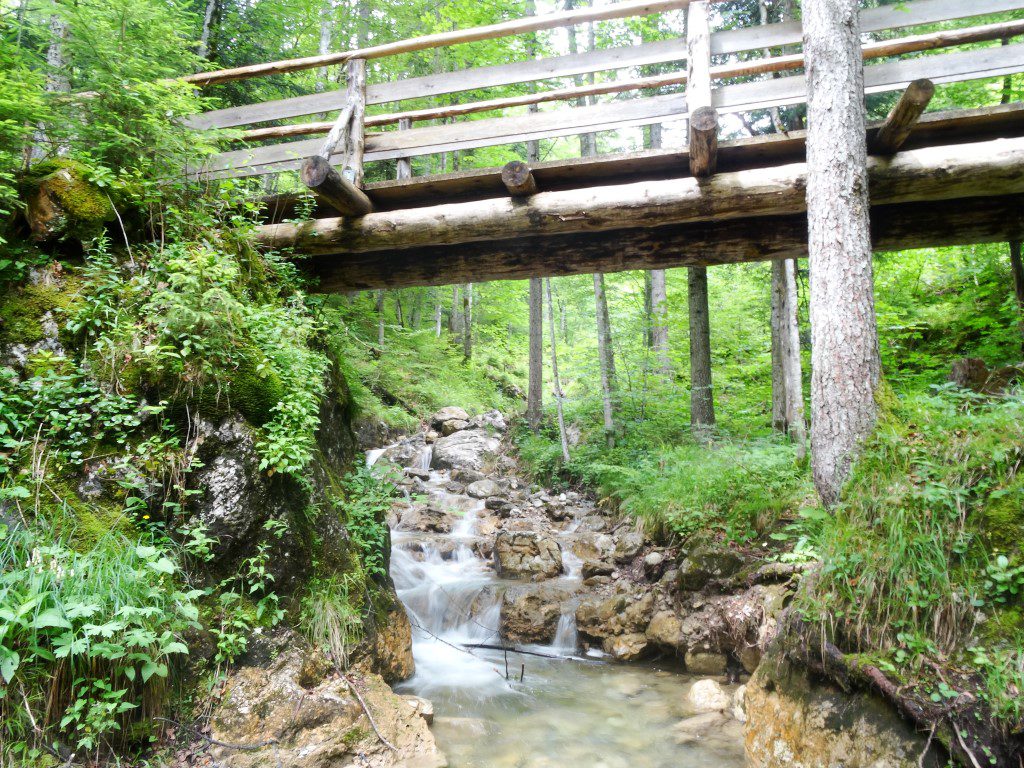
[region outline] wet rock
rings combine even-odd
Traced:
[[[614,564],[599,560],[584,560],[582,565],[581,572],[584,579],[589,579],[596,576],[610,576],[615,570]]]
[[[530,578],[536,580],[557,576],[563,572],[561,549],[555,539],[538,533],[521,531],[517,532],[502,531],[495,537],[494,556],[497,571],[499,576],[515,578]]]
[[[429,471],[416,468],[407,467],[403,470],[406,477],[418,479],[424,481],[428,481],[430,477]]]
[[[572,544],[572,550],[575,555],[584,561],[591,560],[602,560],[609,559],[614,551],[614,541],[610,535],[584,531],[576,536]]]
[[[428,699],[410,694],[411,695],[402,695],[402,699],[411,707],[416,714],[423,718],[428,725],[432,724],[434,720],[434,707],[432,702]]]
[[[496,410],[490,410],[478,416],[474,417],[470,420],[470,427],[489,429],[502,433],[507,430],[507,424],[502,414]]]
[[[450,480],[444,485],[444,489],[449,493],[456,495],[462,495],[465,491],[465,485],[454,480]]]
[[[513,507],[512,503],[508,500],[497,497],[489,497],[485,502],[485,508],[493,511],[497,513],[499,517],[506,518],[512,513]]]
[[[456,432],[467,429],[470,425],[468,421],[459,419],[451,419],[442,423],[440,430],[443,436],[448,436]]]
[[[552,643],[555,637],[559,620],[562,614],[562,606],[569,595],[567,591],[546,585],[532,585],[510,588],[504,593],[501,607],[499,624],[501,636],[515,643]]]
[[[471,429],[458,432],[438,440],[434,444],[432,464],[434,468],[443,469],[465,468],[479,471],[483,470],[486,460],[497,452],[500,446],[499,440],[489,435],[484,431]]]
[[[421,457],[425,455],[427,444],[422,433],[399,441],[385,450],[378,460],[385,459],[401,467],[419,467]]]
[[[230,675],[223,696],[211,719],[211,738],[227,743],[263,744],[271,734],[276,742],[259,749],[243,751],[212,745],[210,754],[222,768],[266,768],[282,764],[294,768],[316,768],[357,763],[374,768],[395,768],[413,765],[425,768],[441,768],[447,762],[437,748],[425,720],[414,708],[394,693],[380,677],[372,674],[353,675],[381,733],[397,748],[394,753],[374,736],[361,706],[343,677],[314,678],[305,657],[310,653],[300,638],[291,634],[275,656],[264,661],[265,666],[245,666]]]
[[[415,665],[412,653],[412,635],[410,622],[403,606],[396,599],[391,608],[378,623],[370,642],[369,656],[373,670],[389,683],[400,681],[411,677],[415,670]]]
[[[407,508],[400,513],[400,520],[397,526],[397,530],[439,533],[450,533],[454,522],[453,516],[444,510],[428,505],[414,505]]]
[[[647,639],[643,633],[629,633],[605,638],[602,643],[602,648],[604,652],[621,661],[629,661],[641,658],[648,647]]]
[[[723,711],[731,707],[732,701],[730,696],[716,681],[709,679],[703,679],[694,683],[687,695],[686,703],[691,710],[698,713],[717,711]]]
[[[756,646],[745,645],[735,650],[736,656],[746,672],[751,675],[759,665],[762,657],[762,651]]]
[[[590,637],[601,639],[619,635],[643,633],[650,621],[654,605],[654,597],[649,592],[639,595],[624,591],[608,597],[592,596],[581,601],[576,613],[578,631]]]
[[[696,651],[692,652],[686,652],[684,659],[687,671],[696,675],[711,675],[724,674],[728,664],[728,659],[724,654]]]
[[[694,591],[702,589],[710,580],[726,578],[733,575],[742,567],[743,561],[737,554],[728,550],[715,547],[697,547],[679,565],[677,580],[679,589],[685,591]]]
[[[747,685],[741,685],[734,691],[733,700],[732,716],[741,723],[745,723],[747,719],[745,707],[745,700]]]
[[[609,524],[607,519],[599,515],[588,515],[581,519],[579,526],[581,530],[598,532],[607,530]]]
[[[673,611],[666,610],[657,612],[652,618],[646,630],[646,634],[650,641],[661,647],[669,649],[676,649],[680,646],[682,626],[681,618]]]
[[[433,429],[440,430],[445,422],[454,421],[463,421],[468,423],[470,417],[468,413],[462,408],[455,406],[449,406],[441,409],[430,417],[430,424]]]
[[[678,744],[686,744],[698,741],[711,731],[721,727],[728,721],[728,717],[720,712],[706,712],[683,719],[672,728],[674,741]]]
[[[639,553],[643,547],[644,541],[643,535],[636,531],[627,531],[616,536],[613,554],[615,562],[620,563],[628,562],[634,559]]]
[[[482,499],[500,496],[503,492],[500,486],[494,481],[490,479],[483,479],[470,483],[466,488],[466,494],[473,498]]]
[[[661,576],[665,568],[666,558],[662,552],[654,551],[647,554],[644,559],[644,571],[646,578],[650,581],[657,581]]]
[[[451,479],[467,485],[477,481],[488,478],[483,473],[473,469],[463,467],[453,469],[450,474]]]
[[[947,763],[938,756],[939,749],[933,749],[919,762],[919,757],[925,753],[927,734],[918,733],[885,703],[871,695],[845,693],[838,688],[812,679],[787,663],[776,663],[774,656],[769,663],[762,664],[747,685],[744,698],[747,721],[745,728],[746,751],[751,765],[760,768],[789,768],[793,766],[842,766],[846,768],[935,768]]]

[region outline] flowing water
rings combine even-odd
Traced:
[[[738,768],[744,765],[741,727],[735,720],[692,743],[677,744],[672,727],[689,714],[685,696],[694,679],[657,665],[607,663],[577,656],[576,622],[571,608],[561,617],[553,644],[527,647],[541,657],[466,646],[502,644],[498,631],[502,591],[511,583],[498,579],[489,562],[475,554],[476,525],[485,503],[444,490],[449,474],[432,470],[424,488],[434,504],[448,509],[458,518],[449,535],[392,531],[391,575],[413,625],[413,650],[417,672],[397,690],[431,699],[435,710],[433,732],[454,768]],[[553,583],[579,584],[581,562],[565,552],[566,574]],[[429,447],[417,461],[424,471],[430,467]],[[381,453],[373,452],[367,459],[372,463]]]

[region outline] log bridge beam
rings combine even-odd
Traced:
[[[806,164],[794,163],[718,174],[701,181],[691,176],[483,200],[369,214],[360,218],[338,218],[265,225],[257,229],[257,243],[264,248],[289,248],[314,258],[311,265],[326,292],[611,271],[705,265],[802,256],[806,254]],[[925,147],[869,160],[874,240],[879,250],[1024,239],[1024,137],[954,145]]]

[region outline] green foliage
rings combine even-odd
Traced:
[[[304,596],[301,604],[300,627],[313,646],[324,651],[338,669],[347,669],[350,653],[363,637],[363,627],[362,610],[364,585],[354,574],[345,574],[322,579],[316,579],[309,586],[308,593]]]
[[[81,553],[37,530],[22,527],[13,529],[0,525],[0,735],[0,757],[35,760],[46,745],[62,742],[73,749],[100,753],[123,740],[123,731],[130,720],[155,715],[171,662],[188,651],[180,639],[182,631],[198,622],[197,591],[180,587],[177,561],[167,548],[110,535],[89,552]]]
[[[398,492],[395,475],[386,469],[361,466],[346,477],[343,484],[344,491],[343,512],[346,527],[359,555],[360,562],[366,575],[376,579],[387,578],[386,565],[388,555],[389,538],[386,517]]]

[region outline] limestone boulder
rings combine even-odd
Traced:
[[[696,675],[716,675],[725,673],[728,663],[727,655],[720,653],[693,651],[687,651],[684,656],[684,660],[687,671]]]
[[[492,497],[500,497],[503,493],[502,488],[494,480],[488,479],[483,479],[470,483],[466,488],[466,494],[473,498],[482,499],[486,499]]]
[[[468,421],[459,419],[451,419],[442,423],[440,430],[442,436],[448,436],[456,432],[464,430],[468,428],[470,424]]]
[[[927,733],[918,732],[883,701],[869,694],[844,692],[837,687],[812,679],[802,670],[785,663],[779,663],[773,658],[771,663],[762,664],[747,685],[743,699],[745,716],[745,747],[750,765],[760,768],[791,768],[795,766],[841,766],[848,768],[933,768],[946,765],[946,761],[939,759],[937,748],[926,751]]]
[[[711,581],[726,578],[735,574],[743,565],[743,559],[737,554],[721,547],[698,547],[691,551],[679,565],[677,577],[678,589],[685,591],[694,591],[702,589]]]
[[[630,661],[640,659],[648,648],[648,641],[643,633],[626,633],[626,634],[607,637],[602,641],[602,648],[604,652],[621,661]]]
[[[626,590],[607,597],[597,595],[582,599],[576,613],[578,631],[588,637],[598,639],[630,634],[643,634],[650,622],[655,603],[654,596],[650,593],[636,594]]]
[[[550,643],[554,640],[564,605],[570,594],[566,591],[547,585],[526,585],[509,588],[504,594],[501,607],[499,628],[502,637],[514,643]]]
[[[385,459],[400,467],[420,467],[420,463],[428,449],[424,435],[419,434],[403,439],[384,450],[378,460]]]
[[[462,408],[455,406],[449,406],[441,409],[430,417],[430,426],[436,430],[440,430],[445,422],[456,421],[468,422],[470,418],[468,413]]]
[[[690,710],[696,713],[715,712],[724,711],[732,707],[732,697],[713,679],[703,679],[694,683],[687,694],[686,704]]]
[[[563,571],[562,553],[558,542],[552,537],[529,531],[501,531],[496,535],[494,547],[494,561],[499,576],[510,578],[524,578],[539,580],[560,575]]]
[[[463,468],[479,471],[483,470],[487,460],[496,454],[500,446],[500,441],[483,430],[477,429],[468,429],[440,438],[434,443],[432,465],[436,469],[448,469]]]
[[[616,563],[625,563],[634,559],[640,552],[644,545],[644,540],[643,535],[636,531],[625,531],[618,534],[614,537],[614,545],[613,556]]]
[[[474,428],[480,428],[494,431],[500,433],[504,433],[507,429],[507,423],[503,415],[497,410],[491,410],[470,419],[470,426]]]
[[[430,505],[411,505],[401,510],[397,530],[407,531],[437,533],[450,533],[454,522],[453,516],[443,509]]]
[[[271,736],[277,741],[262,748],[242,751],[213,744],[210,755],[222,768],[267,768],[284,765],[294,768],[322,768],[356,764],[373,768],[396,768],[403,766],[441,768],[448,763],[437,748],[424,716],[397,695],[376,674],[353,672],[346,678],[328,674],[329,665],[312,663],[311,652],[294,634],[272,659],[238,669],[229,676],[224,693],[210,720],[210,738],[226,744],[260,744]],[[397,749],[393,752],[376,737],[351,685],[357,686],[383,736]]]

